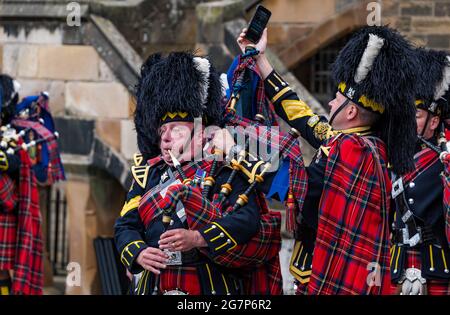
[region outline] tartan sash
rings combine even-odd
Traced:
[[[161,197],[159,189],[161,188],[157,185],[153,187],[146,192],[141,199],[139,205],[138,210],[145,227],[147,227],[155,218],[159,217],[162,213],[164,208],[160,204],[163,198]],[[189,162],[182,166],[183,171],[185,175],[189,178],[193,178],[195,173],[197,169],[204,169],[208,174],[213,163],[210,161],[200,161],[198,162]],[[149,161],[150,165],[154,166],[163,161],[159,158],[155,158]],[[177,170],[173,170],[175,177],[181,180]],[[165,204],[170,203],[168,200]]]
[[[426,148],[415,154],[414,158],[415,168],[413,171],[407,174],[402,177],[403,183],[405,185],[409,184],[410,182],[415,180],[420,174],[424,172],[430,167],[439,159],[439,155],[435,151],[430,148]]]
[[[241,55],[239,59],[238,65],[234,71],[232,79],[232,89],[235,94],[240,91],[244,82],[244,76],[247,69],[253,72],[253,73],[260,78],[257,82],[255,94],[256,107],[257,113],[262,114],[270,125],[278,125],[274,114],[275,112],[274,108],[272,103],[267,101],[265,93],[264,84],[255,61],[251,56],[245,57]]]
[[[222,209],[217,203],[218,194],[213,195],[212,202],[203,197],[200,188],[182,184],[176,184],[168,187],[164,198],[162,198],[158,191],[152,189],[144,195],[139,206],[139,213],[146,229],[150,223],[161,215],[163,211],[174,211],[177,204],[181,202],[185,209],[187,223],[190,229],[197,230],[202,228],[219,218],[225,213],[231,211],[232,207],[229,203],[225,202]],[[238,267],[260,265],[277,256],[281,247],[281,239],[280,230],[281,214],[269,211],[265,200],[260,194],[257,199],[257,203],[261,213],[260,225],[258,233],[248,242],[237,246],[224,254],[213,257],[215,262],[228,267]],[[192,177],[199,165],[208,172],[212,162],[203,161],[198,164],[191,163],[183,168],[187,177]]]
[[[261,217],[257,234],[253,236],[251,240],[244,244],[240,244],[224,253],[210,258],[216,263],[223,266],[231,268],[243,268],[248,267],[247,271],[250,276],[249,282],[255,284],[255,281],[261,283],[261,287],[253,285],[249,287],[250,292],[265,294],[259,290],[263,287],[268,289],[268,294],[282,294],[282,282],[278,256],[281,246],[281,241],[280,228],[281,218],[280,214],[268,211],[264,212],[265,199],[261,197],[258,200],[258,205],[262,206]],[[158,203],[158,207],[164,210],[173,207],[180,201],[183,203],[189,228],[194,230],[203,228],[206,225],[221,217],[223,212],[217,205],[203,197],[199,188],[189,186],[189,185],[178,184],[169,187],[164,198]],[[209,256],[205,249],[200,249],[205,256]],[[231,209],[230,205],[227,210]]]
[[[49,160],[47,170],[47,182],[40,184],[51,185],[58,181],[65,180],[65,177],[62,164],[59,153],[56,137],[44,126],[41,123],[28,120],[16,119],[12,121],[12,125],[22,128],[31,128],[39,136],[37,137],[46,140],[44,144],[42,144],[47,146],[49,156]]]
[[[390,283],[389,266],[389,217],[391,185],[386,165],[387,155],[384,143],[377,138],[369,137],[363,138],[355,134],[341,135],[330,139],[328,143],[331,147],[326,166],[323,190],[319,207],[319,217],[317,235],[314,249],[311,278],[307,288],[308,294],[389,294]],[[374,274],[376,283],[369,284]],[[369,146],[366,141],[374,143]]]

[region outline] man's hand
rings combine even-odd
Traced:
[[[247,28],[244,28],[239,36],[237,40],[237,42],[243,53],[245,53],[245,49],[247,46],[251,46],[256,48],[260,53],[260,55],[265,53],[265,52],[267,45],[267,28],[265,28],[261,37],[261,38],[257,44],[255,44],[251,42],[247,39],[245,37],[247,30]]]
[[[140,252],[136,260],[136,262],[140,265],[145,269],[157,275],[161,274],[159,269],[165,269],[166,267],[165,263],[167,263],[169,257],[161,250],[156,248],[148,247]]]
[[[264,29],[263,33],[259,42],[255,45],[245,38],[245,35],[248,29],[244,28],[238,38],[237,42],[243,53],[247,46],[252,46],[259,50],[259,54],[254,57],[257,63],[258,68],[259,68],[262,79],[265,80],[270,74],[274,70],[270,63],[265,54],[265,52],[267,45],[267,28]]]
[[[169,230],[163,233],[160,238],[159,244],[161,250],[167,249],[171,251],[178,251],[185,252],[197,247],[206,247],[207,243],[202,236],[198,231],[182,229],[172,229],[174,230]]]

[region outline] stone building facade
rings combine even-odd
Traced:
[[[132,115],[134,107],[132,92],[143,59],[153,52],[187,49],[209,54],[219,71],[225,71],[238,50],[234,39],[252,15],[251,0],[224,0],[220,1],[196,0],[116,0],[102,1],[78,0],[81,25],[69,26],[67,22],[68,11],[66,0],[1,0],[0,5],[0,72],[15,76],[22,85],[21,95],[25,96],[45,90],[50,92],[50,104],[59,131],[63,162],[69,179],[57,188],[67,204],[68,261],[80,263],[81,271],[81,286],[65,287],[66,294],[83,294],[100,293],[100,283],[92,240],[98,236],[111,236],[113,223],[121,208],[131,179],[128,165],[133,153],[137,150]],[[353,31],[367,24],[368,4],[378,3],[381,8],[381,22],[397,28],[419,45],[443,49],[450,49],[450,0],[425,0],[417,1],[395,0],[372,1],[360,0],[262,0],[262,4],[273,12],[269,27],[269,56],[276,68],[315,111],[327,115],[326,103],[332,88],[329,79],[329,65],[340,48]],[[290,256],[289,241],[285,241],[282,258],[286,293],[292,293],[292,287],[286,267]],[[313,151],[303,142],[303,149],[308,159]]]

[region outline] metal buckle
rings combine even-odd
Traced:
[[[169,256],[168,262],[165,264],[171,266],[178,265],[182,265],[182,258],[181,251],[171,251],[166,249],[166,250],[163,251]]]
[[[420,228],[417,229],[417,233],[415,233],[411,238],[409,235],[409,231],[407,227],[401,229],[402,232],[403,244],[408,245],[411,247],[413,247],[420,243],[421,239],[421,232]]]
[[[422,277],[420,269],[414,268],[407,268],[404,273],[402,279],[399,283],[402,285],[401,290],[402,288],[400,295],[422,295],[426,294],[426,279]]]
[[[408,209],[401,218],[403,223],[407,223],[407,222],[413,215],[413,213]]]
[[[188,293],[186,293],[178,289],[174,289],[176,290],[170,290],[163,293],[163,295],[188,295]]]
[[[401,194],[404,190],[402,178],[401,176],[399,179],[392,183],[392,198],[394,199]]]

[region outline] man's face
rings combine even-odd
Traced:
[[[189,142],[191,134],[193,127],[193,123],[189,122],[169,122],[161,126],[159,130],[160,142],[160,146],[162,157],[167,164],[172,165],[172,161],[168,151],[171,150],[172,153],[179,159],[184,152],[184,146]]]
[[[334,114],[347,99],[347,98],[338,91],[337,93],[336,91],[336,97],[328,103],[328,104],[330,108],[330,116],[331,118]],[[343,109],[337,114],[332,123],[332,125],[333,129],[338,130],[346,129],[346,124],[347,122],[345,113],[345,109]]]
[[[174,165],[168,151],[170,150],[173,154],[180,162],[193,160],[194,153],[198,150],[194,146],[201,148],[202,143],[201,139],[201,135],[194,135],[195,140],[191,139],[192,131],[194,127],[194,123],[190,122],[169,122],[161,126],[159,130],[160,142],[160,147],[163,160],[169,165]]]
[[[434,116],[429,113],[425,110],[421,109],[417,109],[416,113],[417,131],[418,135],[422,135],[425,139],[429,139],[433,137],[436,129],[439,125],[439,121],[440,121],[438,116]],[[427,121],[427,116],[430,115],[428,119],[428,124]]]

